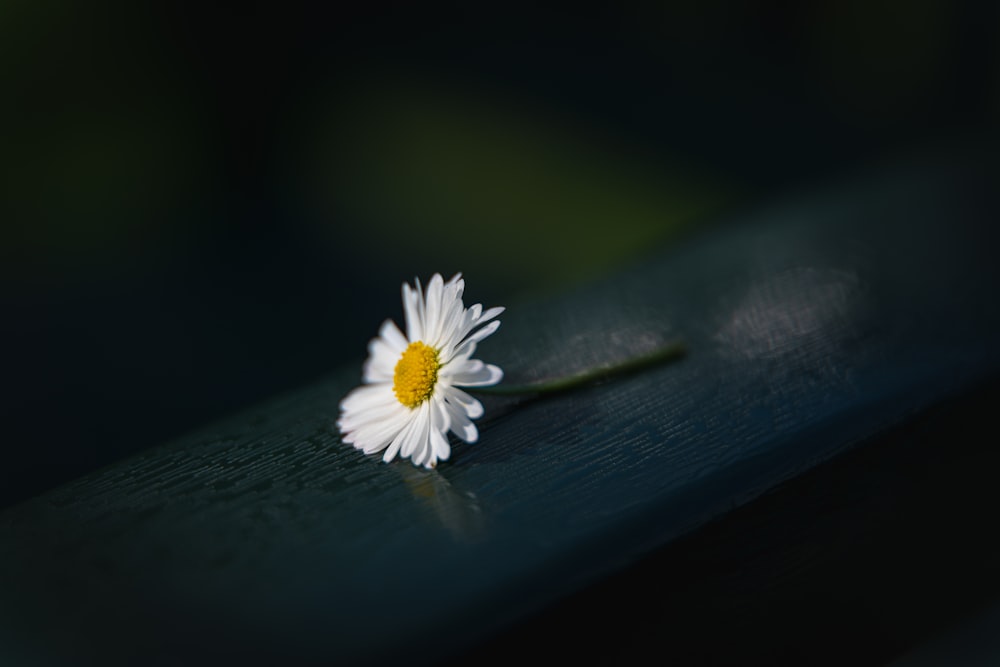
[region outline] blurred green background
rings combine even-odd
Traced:
[[[399,284],[418,274],[465,272],[470,300],[496,304],[595,278],[726,215],[938,142],[995,133],[1000,113],[1000,14],[997,3],[868,1],[627,3],[565,11],[536,6],[301,5],[275,2],[233,3],[6,0],[0,4],[0,176],[0,307],[3,311],[3,464],[0,468],[0,505],[6,505],[364,358],[364,345],[386,315],[400,319]]]

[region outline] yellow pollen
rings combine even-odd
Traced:
[[[437,350],[418,341],[410,344],[404,352],[395,367],[394,374],[393,390],[400,403],[412,409],[418,406],[430,397],[436,383],[438,371],[440,367]]]

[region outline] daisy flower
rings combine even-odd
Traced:
[[[505,308],[499,307],[484,311],[479,303],[465,309],[463,301],[464,281],[458,273],[445,284],[440,274],[435,274],[428,283],[425,296],[417,279],[414,288],[404,282],[402,292],[406,323],[405,337],[393,320],[386,320],[368,347],[369,355],[363,367],[363,385],[352,390],[340,403],[341,414],[337,422],[343,441],[368,454],[384,451],[383,460],[387,463],[397,456],[411,459],[415,465],[434,468],[438,461],[449,459],[451,449],[447,435],[449,430],[468,444],[478,440],[478,431],[472,420],[483,415],[482,404],[460,388],[496,385],[504,377],[500,368],[472,358],[478,343],[496,331],[501,323],[496,318]]]

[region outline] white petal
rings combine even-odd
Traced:
[[[420,407],[421,410],[426,410],[427,419],[425,437],[417,445],[411,457],[413,464],[419,466],[423,464],[430,459],[432,448],[432,443],[431,436],[437,429],[437,415],[433,401],[424,402]]]
[[[475,352],[477,345],[477,341],[464,341],[455,348],[448,359],[449,361],[456,360],[467,360]]]
[[[415,278],[414,282],[415,290],[415,304],[421,331],[420,340],[426,335],[426,301],[424,292],[419,278]]]
[[[428,458],[424,463],[425,467],[430,468],[434,468],[439,460],[446,460],[450,457],[451,449],[446,437],[443,434],[443,432],[436,429],[432,429],[429,437],[430,450]]]
[[[371,340],[368,347],[369,356],[363,367],[363,379],[365,383],[382,382],[389,382],[393,380],[395,366],[398,362],[401,352],[394,351],[391,345],[384,339],[380,337]]]
[[[430,401],[430,424],[427,444],[427,448],[421,457],[414,460],[415,464],[430,468],[436,466],[437,461],[450,457],[450,447],[444,435],[450,426],[450,418],[447,413],[444,400],[440,396]]]
[[[398,412],[379,422],[372,423],[354,430],[351,434],[354,446],[368,454],[382,450],[389,444],[408,423],[410,415],[404,412]]]
[[[446,408],[446,403],[443,393],[438,393],[431,399],[432,411],[434,417],[433,426],[442,433],[446,433],[450,427],[451,420]]]
[[[395,400],[394,402],[376,406],[360,411],[350,411],[344,412],[338,420],[338,424],[342,432],[351,431],[355,430],[369,424],[379,422],[389,417],[399,414],[401,410],[407,409]]]
[[[408,342],[396,324],[391,319],[387,319],[382,325],[379,332],[379,336],[388,344],[390,348],[397,356],[402,354],[408,346]]]
[[[446,349],[443,353],[444,364],[453,360],[470,357],[475,352],[478,342],[494,333],[500,326],[500,321],[496,320],[487,325],[464,340],[454,349]]]
[[[451,349],[461,341],[459,334],[465,313],[465,309],[461,299],[461,282],[460,284],[450,287],[446,286],[442,309],[442,319],[440,333],[434,345],[441,351],[445,359],[451,356]]]
[[[481,314],[482,304],[476,304],[467,311],[467,317],[463,324],[459,332],[460,339],[464,339],[467,334],[473,329],[491,320],[506,310],[502,307],[495,307],[490,309],[485,313]]]
[[[358,446],[364,447],[376,441],[385,440],[385,445],[404,426],[409,419],[408,409],[400,405],[400,409],[394,410],[377,419],[370,419],[349,428],[349,437]]]
[[[466,375],[481,371],[485,366],[484,362],[478,359],[456,358],[441,367],[438,374],[440,378],[452,378],[457,375],[462,374]]]
[[[436,347],[441,331],[442,308],[443,294],[443,279],[439,273],[435,273],[432,277],[427,288],[426,307],[423,334],[427,343]]]
[[[447,387],[446,397],[448,402],[459,405],[469,418],[474,419],[481,417],[484,413],[484,409],[480,401],[467,393],[456,387]]]
[[[415,422],[413,429],[403,441],[401,446],[399,455],[404,458],[409,458],[426,442],[430,419],[429,416],[428,404],[426,402],[414,410],[411,417]]]
[[[450,298],[458,307],[459,312],[464,311],[464,304],[462,300],[464,292],[465,284],[464,280],[461,279],[461,274],[459,273],[454,276],[446,285],[447,293],[451,295]]]
[[[493,319],[501,314],[505,311],[505,307],[493,307],[485,312],[477,319],[477,323],[481,324]]]
[[[466,339],[469,341],[473,341],[477,342],[482,340],[496,332],[496,330],[500,327],[501,323],[499,320],[495,320],[484,327],[473,333]]]
[[[363,439],[359,435],[359,439],[354,443],[355,448],[362,450],[364,454],[369,455],[373,454],[382,450],[388,445],[395,433],[380,433],[377,438],[371,437],[367,437]]]
[[[429,452],[429,443],[426,438],[424,441],[418,444],[415,450],[410,457],[413,464],[417,466],[422,465]]]
[[[494,334],[500,327],[500,320],[494,320],[478,331],[474,333],[463,341],[461,345],[452,350],[447,350],[444,357],[446,364],[453,359],[468,358],[476,351],[476,345],[483,339]]]
[[[407,423],[393,439],[386,450],[382,458],[384,462],[388,463],[393,460],[399,451],[402,444],[417,425],[417,420],[411,418]]]
[[[360,386],[352,390],[340,403],[341,410],[345,412],[360,412],[396,401],[391,386],[387,383],[377,383]]]
[[[482,386],[490,386],[496,384],[501,381],[503,377],[503,373],[501,369],[493,365],[485,364],[478,360],[470,360],[465,368],[459,372],[450,374],[450,380],[453,385],[469,387]],[[478,362],[477,366],[472,366],[473,370],[469,370],[470,366],[473,362]]]
[[[416,291],[405,282],[402,287],[403,295],[404,313],[406,321],[406,327],[407,337],[410,342],[414,342],[423,339],[422,308],[421,297],[418,291]]]
[[[475,442],[478,438],[478,432],[476,427],[469,418],[467,413],[460,404],[446,403],[446,409],[449,413],[451,424],[450,430],[457,436],[468,443]]]
[[[479,434],[476,426],[473,422],[469,421],[463,427],[461,434],[453,428],[452,431],[456,433],[463,441],[469,444],[477,443]]]

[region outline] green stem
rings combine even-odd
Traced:
[[[645,354],[636,356],[614,365],[589,368],[575,374],[527,385],[499,385],[491,387],[466,388],[471,392],[493,395],[516,395],[554,393],[573,389],[615,376],[632,372],[658,364],[674,360],[684,355],[688,349],[682,342],[675,342],[663,346]]]

